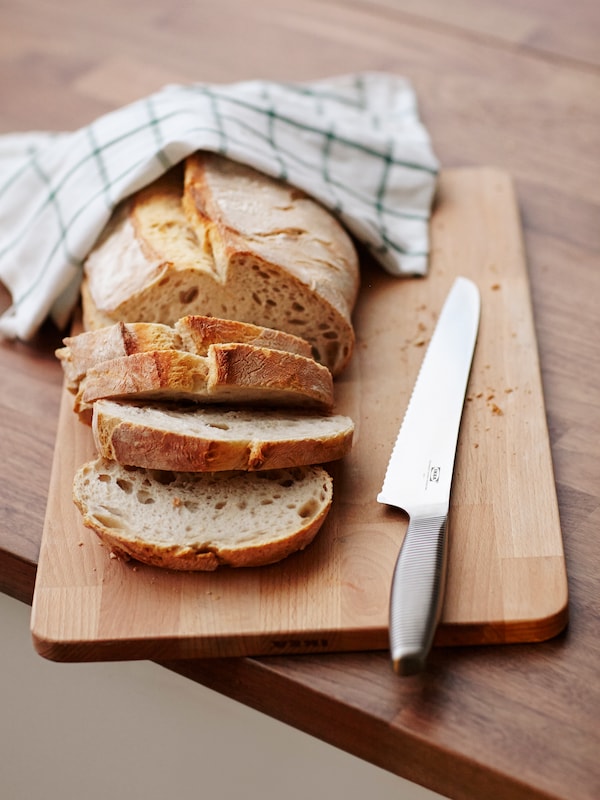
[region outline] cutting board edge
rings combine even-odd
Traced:
[[[281,655],[378,651],[386,651],[389,645],[387,627],[329,631],[325,630],[310,634],[303,631],[292,631],[285,633],[263,632],[252,635],[245,634],[216,636],[209,639],[194,637],[148,637],[85,641],[54,636],[46,633],[36,617],[32,615],[31,635],[35,651],[47,660],[63,663],[97,662],[127,660],[190,660],[202,658],[239,657],[264,657]],[[555,612],[543,618],[506,622],[492,621],[457,624],[441,624],[436,631],[434,647],[459,647],[538,643],[555,638],[565,630],[569,621],[568,604],[567,600]]]
[[[388,632],[385,626],[366,631],[359,628],[348,631],[326,630],[306,634],[306,631],[241,633],[236,635],[226,634],[208,637],[183,637],[175,635],[163,637],[127,637],[102,640],[83,640],[48,634],[39,620],[33,620],[30,631],[33,645],[37,654],[52,662],[69,663],[98,662],[126,660],[189,660],[205,658],[254,657],[302,654],[354,652],[388,649]]]
[[[569,618],[568,598],[555,612],[543,617],[522,620],[477,622],[458,624],[441,624],[437,630],[433,646],[477,646],[482,645],[539,643],[550,640],[563,633],[568,624]]]

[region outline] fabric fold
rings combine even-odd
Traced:
[[[119,202],[198,149],[214,151],[286,181],[312,195],[335,214],[356,238],[366,245],[385,270],[394,275],[425,275],[429,250],[428,225],[438,169],[428,134],[419,118],[414,90],[404,78],[382,73],[362,73],[306,83],[248,81],[230,85],[198,84],[168,86],[156,93],[103,116],[71,134],[35,132],[0,136],[0,278],[12,294],[12,305],[0,318],[0,336],[29,340],[49,314],[61,328],[67,322],[78,297],[83,262]]]

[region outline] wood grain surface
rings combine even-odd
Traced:
[[[403,515],[376,502],[391,450],[427,345],[443,302],[455,278],[462,274],[477,282],[482,300],[480,328],[459,438],[449,520],[449,559],[447,591],[437,643],[470,644],[541,641],[562,631],[567,621],[567,583],[558,510],[520,224],[512,184],[507,175],[492,169],[453,170],[441,177],[432,223],[432,258],[426,279],[397,280],[363,259],[363,284],[355,317],[357,348],[350,367],[336,383],[336,410],[353,418],[356,425],[353,453],[333,466],[335,503],[315,543],[306,550],[270,567],[250,570],[221,569],[209,574],[184,574],[115,559],[83,525],[72,501],[73,473],[94,455],[91,432],[72,411],[73,396],[64,392],[33,604],[32,631],[38,653],[55,660],[161,659],[379,649],[387,647],[388,610],[392,571],[406,526]]]
[[[92,3],[88,0],[4,0],[0,14],[0,131],[69,130],[172,81],[227,81],[256,77],[304,79],[365,69],[389,70],[410,78],[417,91],[420,110],[444,168],[495,165],[512,176],[520,209],[569,584],[569,624],[564,633],[544,643],[484,647],[435,647],[425,675],[400,681],[391,671],[386,652],[171,661],[169,667],[382,767],[453,798],[595,800],[600,794],[600,684],[598,680],[600,600],[598,591],[600,499],[600,418],[599,253],[600,5],[586,0],[460,0],[451,4],[438,0],[267,0],[165,5],[160,0]],[[46,507],[63,378],[52,352],[61,334],[47,324],[33,343],[0,343],[0,589],[30,603]]]

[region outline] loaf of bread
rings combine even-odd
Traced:
[[[148,564],[176,570],[213,570],[220,566],[251,567],[274,563],[307,546],[313,539],[324,521],[332,501],[332,480],[328,473],[320,466],[252,472],[222,472],[202,473],[162,472],[122,466],[111,460],[98,459],[83,466],[76,474],[73,487],[73,498],[83,517],[84,524],[91,529],[118,555],[125,555]]]
[[[74,407],[77,412],[103,398],[135,400],[188,401],[207,403],[230,403],[303,406],[329,411],[334,403],[333,379],[329,370],[312,359],[286,352],[244,344],[210,344],[206,356],[199,356],[185,351],[173,350],[160,350],[138,353],[101,362],[88,370],[80,385]]]
[[[92,429],[97,450],[102,457],[114,460],[124,465],[133,465],[153,469],[193,472],[198,471],[256,470],[320,464],[344,457],[351,450],[354,426],[350,418],[340,415],[323,415],[298,411],[208,407],[184,408],[98,400],[94,405]]]
[[[74,393],[78,391],[80,383],[89,369],[101,362],[138,353],[159,350],[185,350],[198,355],[207,356],[209,345],[219,343],[243,343],[291,352],[308,358],[312,357],[310,345],[303,339],[283,332],[246,323],[201,316],[187,316],[175,322],[173,327],[158,323],[118,323],[65,338],[63,342],[64,346],[55,351],[64,371],[67,388]]]
[[[85,334],[68,338],[57,352],[79,415],[93,414],[93,435],[100,458],[77,471],[72,495],[84,521],[114,552],[153,565],[179,570],[212,570],[223,564],[238,567],[271,564],[308,545],[324,522],[332,503],[332,480],[321,464],[344,457],[351,448],[354,426],[348,418],[333,414],[333,380],[349,362],[355,341],[351,318],[359,283],[358,259],[353,243],[341,225],[321,205],[297,189],[215,154],[197,153],[121,204],[86,260],[81,292]]]
[[[213,154],[197,153],[185,160],[185,176],[178,167],[133,196],[119,208],[85,262],[82,299],[85,328],[93,329],[117,322],[151,321],[171,325],[182,316],[198,314],[243,321],[296,334],[311,343],[316,358],[336,375],[345,367],[352,353],[354,338],[351,316],[359,284],[358,258],[350,237],[332,215],[306,194],[249,168]]]

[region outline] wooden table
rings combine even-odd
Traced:
[[[582,0],[564,4],[554,0],[462,0],[448,5],[440,0],[260,1],[250,4],[235,0],[168,7],[158,2],[118,2],[4,0],[0,30],[0,131],[70,129],[172,81],[224,81],[255,77],[305,79],[366,69],[389,70],[409,77],[418,91],[421,113],[444,167],[494,164],[514,177],[521,208],[570,589],[570,623],[565,633],[545,644],[435,649],[425,675],[401,680],[392,673],[385,652],[173,663],[166,666],[399,775],[453,798],[594,798],[600,796],[599,568],[598,527],[600,523],[600,348],[599,305],[600,5]],[[48,324],[33,343],[0,343],[0,589],[17,598],[31,602],[56,429],[62,374],[53,354],[61,335]]]

